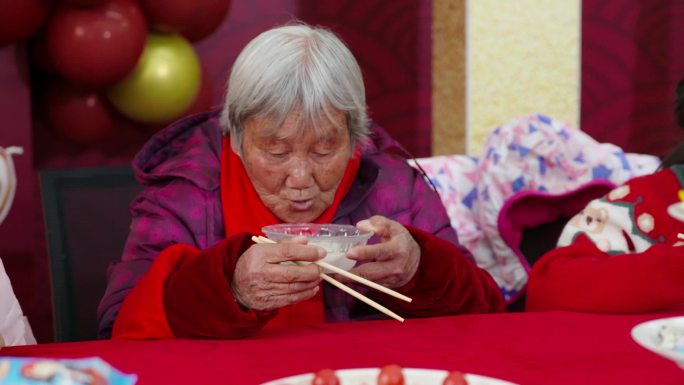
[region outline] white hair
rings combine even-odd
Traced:
[[[262,33],[247,44],[237,58],[231,70],[221,119],[224,135],[232,135],[237,149],[242,153],[242,139],[246,120],[254,116],[268,118],[275,128],[279,127],[293,111],[298,109],[300,118],[299,125],[310,123],[317,129],[324,118],[336,125],[331,109],[337,110],[345,114],[351,143],[364,139],[369,135],[364,83],[359,65],[346,45],[333,33],[327,29],[296,23],[275,28]]]

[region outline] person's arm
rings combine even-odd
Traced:
[[[10,279],[5,271],[1,258],[0,260],[0,347],[5,345],[9,346],[18,345],[35,344],[36,342],[27,319],[23,314],[20,304],[14,293]]]
[[[527,290],[526,308],[531,311],[540,310],[562,310],[609,313],[632,313],[656,311],[684,303],[684,246],[671,246],[664,244],[655,244],[644,252],[614,255],[610,255],[599,250],[587,236],[581,234],[571,245],[552,250],[543,256],[534,266],[530,274]]]
[[[454,244],[417,228],[407,227],[409,231],[421,249],[421,259],[416,274],[407,284],[396,290],[412,298],[412,302],[408,303],[381,293],[373,295],[382,303],[387,304],[388,308],[408,316],[420,317],[476,313],[501,312],[505,310],[504,302],[499,287],[487,272],[479,267]]]
[[[418,171],[404,164],[392,164],[390,159],[384,166],[396,172],[398,178],[409,182],[401,184],[408,186],[398,191],[392,191],[392,199],[406,204],[399,214],[389,217],[402,224],[407,229],[420,250],[417,270],[411,279],[397,290],[415,299],[409,304],[386,295],[375,293],[368,293],[400,314],[411,316],[435,316],[453,314],[504,311],[504,304],[500,289],[488,273],[476,265],[470,252],[461,246],[438,194],[426,182]],[[371,273],[362,264],[355,269]]]
[[[106,290],[98,308],[98,337],[110,339],[114,322],[124,301],[141,278],[147,273],[158,256],[163,251],[175,245],[183,244],[200,250],[214,244],[217,240],[207,224],[214,215],[214,208],[202,196],[207,193],[187,181],[177,179],[165,184],[158,183],[143,190],[130,205],[131,221],[130,232],[124,248],[121,260],[110,266],[107,272],[108,281]],[[173,196],[183,197],[194,203],[192,205],[168,198]]]
[[[179,243],[194,245],[194,241],[189,230],[172,210],[164,206],[164,201],[158,198],[158,192],[164,192],[164,188],[154,187],[148,187],[133,201],[130,207],[131,218],[130,232],[125,245],[121,260],[111,265],[107,271],[107,287],[98,307],[97,313],[99,338],[110,338],[114,321],[122,304],[138,281],[145,275],[154,261],[162,250]]]
[[[238,258],[251,246],[250,234],[242,233],[220,243],[213,247],[200,252],[191,258],[186,259],[178,269],[169,275],[164,291],[164,307],[171,330],[177,338],[215,338],[228,339],[245,337],[261,329],[267,321],[275,315],[277,311],[254,311],[241,306],[234,296],[231,287],[231,281]]]
[[[177,244],[166,249],[159,254],[150,268],[130,292],[121,307],[114,324],[112,338],[121,339],[219,338],[224,339],[242,338],[258,330],[274,315],[276,311],[256,311],[247,309],[238,304],[233,295],[230,284],[238,257],[251,245],[250,235],[243,233],[230,238],[202,251],[187,244]]]
[[[414,302],[407,306],[395,301],[405,314],[418,315],[435,315],[492,312],[504,311],[505,307],[500,288],[487,271],[477,266],[470,251],[461,245],[438,193],[428,184],[417,170],[413,170],[415,178],[411,192],[411,208],[412,216],[410,225],[406,226],[421,248],[421,261],[416,275],[403,289],[413,295]]]

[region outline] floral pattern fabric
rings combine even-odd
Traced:
[[[479,266],[488,270],[500,286],[505,298],[509,301],[514,298],[526,284],[529,267],[501,236],[499,225],[499,214],[506,201],[525,191],[537,191],[551,194],[563,194],[581,187],[593,181],[604,180],[619,185],[634,177],[651,173],[656,170],[661,161],[656,156],[625,153],[620,147],[607,143],[600,143],[570,124],[539,114],[535,114],[513,120],[493,130],[486,141],[480,157],[460,155],[437,156],[415,160],[425,171],[429,180],[437,189],[461,244],[472,252]]]

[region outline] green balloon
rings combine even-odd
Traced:
[[[135,69],[123,80],[107,90],[108,97],[111,102],[122,114],[135,121],[147,124],[154,124],[165,123],[177,118],[191,106],[199,90],[201,79],[201,68],[199,60],[191,44],[182,36],[175,34],[150,32],[143,52]]]

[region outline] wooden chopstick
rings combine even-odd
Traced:
[[[316,261],[315,264],[360,283],[406,302],[412,302],[412,298],[404,295],[386,287],[380,285],[367,279],[325,262],[321,261]],[[273,241],[263,236],[256,237],[256,238],[262,241],[262,243],[273,243]],[[255,237],[252,237],[253,241]]]
[[[349,294],[374,308],[391,317],[403,323],[405,319],[383,306],[367,297],[355,290],[345,285],[322,272],[320,275],[322,279],[328,282],[334,286]]]
[[[324,273],[320,273],[320,277],[327,282],[349,294],[383,313],[401,322],[404,322],[404,318],[395,313],[353,289],[345,285]],[[263,237],[252,236],[252,240],[256,243],[277,243],[267,238]],[[355,277],[362,278],[357,276]]]
[[[406,302],[412,302],[412,298],[409,297],[383,286],[359,276],[322,261],[316,261],[315,263],[322,267],[330,270],[334,272],[370,287],[394,297],[402,300]]]

